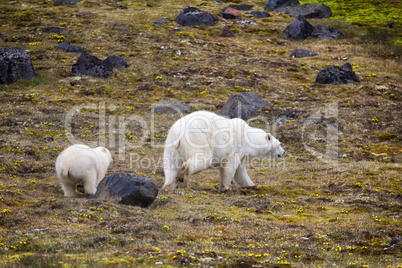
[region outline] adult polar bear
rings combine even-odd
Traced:
[[[247,173],[246,167],[248,158],[261,158],[268,157],[277,158],[281,157],[284,153],[279,141],[270,134],[260,129],[251,127],[244,121],[238,118],[230,119],[205,111],[199,111],[190,114],[176,121],[170,129],[167,136],[164,153],[164,167],[165,179],[164,190],[168,187],[175,189],[177,185],[177,179],[183,179],[186,185],[192,175],[209,168],[220,168],[220,181],[219,192],[229,190],[232,179],[238,186],[252,186],[254,185]]]
[[[97,186],[104,177],[108,168],[113,162],[111,154],[109,150],[103,147],[90,148],[89,146],[79,144],[75,144],[62,151],[57,158],[55,166],[57,175],[62,186],[65,196],[75,196],[75,188],[76,184],[82,183],[86,194],[92,195],[96,193]]]

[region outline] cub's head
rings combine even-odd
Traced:
[[[113,162],[112,156],[110,152],[107,148],[103,147],[96,147],[95,149],[97,150],[100,157],[102,157],[103,160],[105,160],[106,164],[107,162],[109,167]]]
[[[284,150],[281,146],[279,140],[278,140],[269,133],[266,134],[266,139],[268,143],[269,151],[269,155],[273,158],[278,158],[282,157],[285,151]]]

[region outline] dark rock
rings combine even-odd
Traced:
[[[257,22],[255,20],[249,19],[242,19],[235,21],[234,24],[239,25],[257,25]]]
[[[107,78],[111,76],[112,74],[112,69],[108,66],[102,61],[96,57],[90,55],[86,53],[82,53],[75,64],[72,67],[72,76],[89,76],[103,78]]]
[[[171,101],[161,100],[156,105],[153,110],[153,113],[165,114],[169,114],[186,113],[190,112],[191,108],[191,106],[187,104],[180,103]]]
[[[12,83],[20,79],[31,79],[38,76],[34,71],[31,59],[31,55],[23,49],[17,48],[6,48],[1,50],[0,51],[0,84],[7,84]]]
[[[332,14],[330,7],[324,4],[311,4],[306,4],[294,6],[289,6],[277,8],[274,12],[276,12],[288,14],[294,17],[302,16],[302,17],[306,19],[313,18],[327,18],[331,16]]]
[[[253,7],[253,5],[241,4],[239,5],[229,5],[228,7],[238,10],[243,11],[248,11],[252,9]]]
[[[68,5],[75,5],[83,0],[54,0],[54,4],[55,6]]]
[[[402,242],[402,237],[396,237],[392,238],[392,239],[389,245],[387,246],[392,247],[393,247],[397,245],[398,243]]]
[[[298,40],[303,40],[309,37],[313,33],[315,28],[307,21],[303,18],[302,17],[298,17],[284,30],[283,34],[287,35],[290,38]]]
[[[223,17],[223,18],[228,19],[235,19],[239,18],[239,14],[238,10],[230,7],[226,7],[224,8],[223,8],[220,12]]]
[[[83,11],[76,13],[79,15],[77,16],[86,17],[84,16],[90,17],[94,17],[98,16],[96,14],[89,11]]]
[[[63,42],[54,48],[68,52],[81,53],[85,52],[84,51],[84,49],[82,47],[76,46],[71,45],[65,42]]]
[[[47,143],[49,142],[53,142],[54,140],[54,138],[52,137],[47,137],[40,140]]]
[[[229,26],[227,25],[225,25],[222,31],[220,36],[223,37],[227,37],[232,38],[230,37],[235,37],[235,34],[231,31]]]
[[[119,8],[117,9],[124,10],[128,9],[128,7],[121,5],[117,7]]]
[[[225,4],[225,2],[221,0],[213,0],[213,2],[221,4]]]
[[[165,24],[165,22],[170,22],[171,20],[167,18],[162,18],[160,19],[159,19],[153,22],[153,25],[157,26],[161,26]]]
[[[3,39],[7,37],[6,35],[2,34],[0,34],[0,39]]]
[[[45,28],[40,31],[41,33],[52,34],[65,35],[69,34],[69,31],[64,28],[58,27],[49,27]]]
[[[126,61],[126,60],[117,55],[111,55],[113,56],[109,56],[102,62],[111,69],[116,68],[126,68],[129,66]]]
[[[98,184],[97,189],[95,195],[89,196],[88,199],[99,199],[117,204],[121,204],[144,207],[149,207],[158,195],[158,187],[149,179],[144,177],[140,177],[133,175],[118,173],[105,178]]]
[[[179,13],[176,19],[177,23],[183,26],[203,25],[210,26],[214,26],[217,22],[218,21],[217,17],[207,12],[199,10],[198,8],[191,7],[187,6]]]
[[[267,4],[265,5],[264,9],[275,9],[280,7],[289,6],[300,5],[299,1],[297,0],[268,0]]]
[[[253,12],[249,12],[245,14],[249,14],[254,17],[259,18],[266,18],[270,16],[268,12],[264,11],[251,11]]]
[[[301,58],[306,57],[310,57],[318,55],[317,53],[313,52],[308,50],[302,49],[297,48],[290,53],[289,57]]]
[[[315,28],[311,35],[312,37],[324,39],[337,39],[342,37],[345,35],[339,31],[330,27],[318,25]]]
[[[325,84],[340,84],[355,83],[359,83],[360,81],[357,77],[353,70],[353,69],[350,63],[346,63],[340,67],[332,65],[324,69],[319,72],[316,78],[316,83]]]
[[[251,118],[253,112],[262,107],[271,107],[254,92],[242,92],[237,94],[231,95],[227,102],[225,104],[220,112],[220,115],[230,118],[241,118],[244,120]]]

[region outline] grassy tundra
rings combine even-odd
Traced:
[[[333,19],[309,20],[312,24],[330,26],[343,32],[346,38],[338,40],[307,39],[301,42],[284,38],[279,35],[294,18],[273,12],[269,18],[257,19],[258,25],[243,26],[221,19],[215,27],[180,27],[172,21],[162,26],[153,26],[154,21],[163,17],[173,20],[189,1],[133,1],[85,0],[74,6],[54,6],[52,1],[34,0],[0,2],[0,33],[8,36],[0,41],[0,48],[19,47],[30,52],[38,78],[0,86],[0,267],[126,267],[402,267],[401,242],[392,248],[388,246],[393,237],[402,237],[401,142],[401,1],[326,1],[333,11]],[[122,172],[148,177],[160,187],[164,184],[162,161],[163,145],[168,129],[180,117],[173,115],[151,115],[152,106],[160,100],[171,100],[190,104],[192,109],[218,112],[230,95],[242,91],[253,91],[273,107],[261,110],[249,124],[272,132],[282,143],[286,153],[284,159],[249,163],[248,174],[256,186],[252,188],[235,188],[224,194],[218,193],[219,171],[209,170],[190,178],[189,187],[170,192],[160,192],[151,209],[124,206],[81,197],[65,198],[53,167],[57,156],[72,140],[92,146],[106,146],[112,153],[114,161],[107,174]],[[62,40],[84,48],[86,52],[101,59],[116,54],[125,58],[130,65],[127,69],[115,69],[109,79],[71,77],[71,67],[80,55],[53,49]],[[313,83],[319,71],[329,65],[342,64],[338,57],[351,63],[361,83],[341,85],[320,85]],[[294,48],[303,48],[319,53],[316,57],[296,59],[288,57]],[[197,0],[191,6],[204,4],[201,9],[217,15],[225,5]],[[52,26],[63,27],[69,31],[67,35],[44,34],[39,30]],[[229,39],[218,36],[226,22],[237,37]],[[276,126],[264,124],[274,122],[287,111],[295,115]],[[251,0],[243,3],[254,4],[253,10],[262,10],[266,1]],[[337,125],[334,141],[328,141],[329,124]],[[307,124],[308,119],[323,114],[319,124]],[[337,158],[330,161],[326,158],[328,152],[337,152]],[[392,20],[392,28],[383,27]],[[241,18],[248,18],[244,11]]]

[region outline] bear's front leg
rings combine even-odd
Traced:
[[[234,182],[239,186],[254,186],[254,183],[253,183],[248,175],[247,170],[247,157],[243,157],[243,158],[239,166],[238,167],[234,176]]]
[[[230,185],[232,180],[233,180],[236,170],[236,168],[231,164],[221,167],[220,172],[220,181],[219,192],[224,192],[230,189]]]

